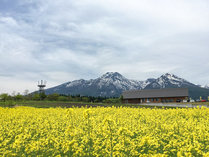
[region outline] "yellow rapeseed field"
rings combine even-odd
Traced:
[[[57,108],[41,109],[29,107],[18,107],[16,108],[0,108],[0,156],[77,156],[98,156],[102,157],[109,156],[209,156],[209,109],[204,108],[186,109],[158,109],[136,108],[119,108],[113,107],[105,108],[101,107],[95,108],[73,108],[69,109]]]

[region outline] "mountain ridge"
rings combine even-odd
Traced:
[[[117,72],[108,72],[95,79],[86,80],[82,79],[72,81],[64,83],[60,85],[47,89],[46,90],[46,94],[59,93],[57,94],[74,95],[91,96],[112,97],[116,97],[120,96],[123,91],[128,90],[152,89],[167,88],[187,88],[189,89],[189,93],[191,97],[196,99],[200,96],[205,97],[209,96],[209,89],[205,88],[203,88],[188,81],[173,74],[169,73],[164,74],[157,78],[148,78],[147,80],[143,81],[128,79],[119,73]]]

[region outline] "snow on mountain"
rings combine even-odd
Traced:
[[[141,83],[142,85],[143,81],[130,80],[126,78],[120,74],[116,72],[107,72],[107,73],[96,79],[87,80],[83,80],[83,79],[73,81],[66,84],[66,88],[70,88],[71,87],[80,85],[81,86],[85,87],[89,87],[93,85],[94,85],[101,89],[102,88],[106,86],[114,85],[117,89],[129,90],[130,89],[141,89]]]
[[[208,84],[204,86],[202,87],[208,89],[209,89],[209,84]]]
[[[77,80],[67,83],[66,86],[67,88],[70,87],[84,84],[85,83],[87,82],[83,79],[79,79],[81,80]]]
[[[142,90],[143,89],[148,85],[156,80],[157,79],[151,78],[150,78],[145,81],[140,81],[141,83]]]
[[[121,91],[129,90],[133,90],[142,89],[142,85],[144,84],[144,81],[129,80],[117,72],[108,72],[106,73],[100,77],[95,79],[87,80],[82,79],[73,81],[71,82],[65,83],[59,86],[47,90],[45,91],[49,94],[55,92],[62,94],[69,94],[73,95],[78,94],[84,95],[99,96],[108,96],[106,97],[113,96],[118,96],[123,92]]]
[[[195,86],[195,85],[191,83],[184,79],[180,78],[173,74],[167,73],[163,75],[158,78],[154,81],[149,84],[145,87],[146,89],[151,88],[171,88],[175,87],[176,88],[180,87]]]
[[[125,90],[136,89],[141,89],[140,83],[139,81],[131,80],[130,80],[126,78],[120,74],[116,72],[107,72],[107,73],[103,75],[95,80],[94,79],[94,83],[96,83],[99,88],[101,88],[105,86],[112,86],[110,85],[117,87],[115,88]]]
[[[103,75],[102,76],[95,79],[87,80],[82,79],[69,82],[60,85],[46,90],[47,95],[48,94],[57,93],[61,94],[74,95],[80,94],[81,95],[95,96],[110,97],[115,97],[120,96],[123,91],[128,90],[150,89],[157,88],[180,88],[184,87],[192,89],[192,94],[196,93],[197,90],[209,90],[209,84],[207,87],[208,89],[202,88],[200,89],[200,87],[187,81],[187,80],[180,78],[173,74],[167,73],[163,75],[156,79],[154,78],[150,78],[145,81],[140,81],[128,79],[123,76],[117,72],[108,72]]]

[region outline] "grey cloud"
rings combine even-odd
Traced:
[[[1,74],[13,75],[13,80],[23,80],[32,81],[43,78],[54,83],[53,85],[74,79],[95,77],[108,71],[118,71],[130,78],[141,80],[150,77],[155,77],[166,72],[172,72],[185,78],[199,84],[208,84],[207,79],[208,75],[204,73],[209,67],[207,63],[208,54],[209,12],[207,8],[209,4],[206,0],[200,1],[202,2],[185,0],[181,1],[169,1],[161,0],[157,2],[153,0],[143,1],[134,0],[128,1],[118,0],[114,1],[108,0],[95,1],[89,0],[84,1],[80,0],[75,1],[59,0],[61,1],[21,0],[14,1],[8,0],[3,0],[0,9],[0,54],[1,60],[0,65],[5,68],[0,70]]]
[[[4,74],[5,73],[0,73],[0,77],[13,77],[15,75],[6,73]]]

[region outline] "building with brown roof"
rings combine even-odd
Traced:
[[[151,89],[139,90],[125,91],[122,93],[123,99],[123,103],[160,103],[177,102],[182,102],[183,100],[187,100],[189,96],[187,88],[168,88],[164,89]]]

